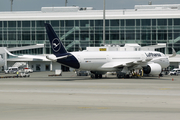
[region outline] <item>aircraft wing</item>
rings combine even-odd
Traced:
[[[18,55],[20,56],[16,55],[15,55],[11,53],[6,49],[5,50],[9,55],[14,56],[19,58],[30,59],[44,60],[47,61],[47,60],[56,61],[59,59],[64,59],[73,55],[70,54],[65,55],[58,57],[57,57],[54,55],[49,55],[45,56],[41,55]]]
[[[143,63],[146,63],[152,60],[152,58],[146,58],[146,59],[132,60],[125,62],[110,62],[106,63],[101,67],[104,68],[114,68],[123,67],[127,66],[128,67],[136,65]]]
[[[4,49],[7,53],[8,54],[11,56],[18,57],[18,58],[31,59],[45,60],[49,60],[45,57],[47,56],[37,55],[23,55],[17,56],[19,55],[15,55],[11,53],[6,49]]]

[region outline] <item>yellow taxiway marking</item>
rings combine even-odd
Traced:
[[[79,107],[77,108],[84,109],[109,109],[111,108],[105,107]]]
[[[170,88],[160,88],[160,90],[170,90]]]

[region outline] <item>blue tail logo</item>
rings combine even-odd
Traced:
[[[54,38],[56,39],[53,39],[52,44],[52,49],[56,52],[58,52],[60,50],[61,46],[60,40],[58,38]]]

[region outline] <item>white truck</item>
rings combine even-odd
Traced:
[[[24,72],[32,73],[34,71],[30,68],[24,68]]]
[[[171,71],[170,71],[169,75],[179,75],[180,73],[180,68],[175,68]]]
[[[19,70],[18,67],[9,67],[8,69],[4,71],[6,75],[7,74],[10,73],[17,74],[15,73]]]

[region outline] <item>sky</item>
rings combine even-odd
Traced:
[[[13,11],[40,11],[41,9],[41,7],[52,7],[65,6],[65,0],[13,0]],[[134,9],[134,5],[146,5],[148,4],[148,0],[147,1],[145,0],[105,0],[106,2],[106,9]],[[87,7],[92,7],[97,10],[102,10],[103,8],[103,4],[104,0],[68,0],[67,6],[72,6]],[[0,0],[0,12],[5,11],[10,11],[11,9],[11,0]],[[180,1],[178,0],[151,0],[153,5],[160,4],[180,4]]]

